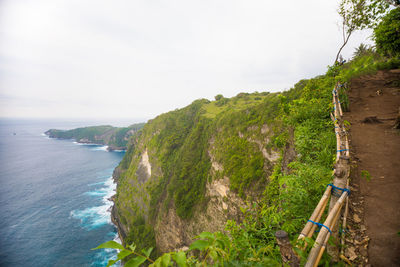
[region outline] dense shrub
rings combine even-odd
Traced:
[[[377,51],[386,55],[393,56],[400,55],[400,8],[395,8],[388,13],[382,20],[380,24],[374,29],[374,37],[376,44]]]

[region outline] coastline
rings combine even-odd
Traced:
[[[106,146],[106,150],[109,151],[122,152],[126,152],[127,148],[125,147],[118,147],[104,143],[100,142],[93,142],[89,140],[86,139],[82,140],[77,140],[74,138],[63,138],[51,136],[49,132],[48,131],[44,133],[43,134],[49,138],[61,140],[71,140],[77,143],[77,144],[90,145],[101,145]]]
[[[123,226],[121,223],[117,214],[115,199],[116,191],[118,187],[118,180],[119,172],[119,167],[117,166],[114,170],[112,175],[112,179],[113,181],[116,185],[115,190],[115,194],[109,198],[112,203],[111,210],[110,217],[111,215],[111,221],[113,224],[117,229],[118,238],[119,238],[121,244],[124,245],[124,240],[126,236],[126,231],[123,230]]]

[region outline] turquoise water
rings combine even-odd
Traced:
[[[113,170],[121,160],[124,152],[107,152],[104,146],[78,144],[70,140],[49,139],[42,133],[50,128],[72,128],[89,125],[88,122],[75,123],[71,122],[29,121],[0,120],[0,266],[106,266],[108,258],[112,257],[114,252],[102,250],[95,251],[89,250],[103,242],[116,238],[116,229],[111,223],[109,210],[112,203],[109,199],[114,193],[115,186],[111,178]]]

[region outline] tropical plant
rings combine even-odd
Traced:
[[[371,46],[363,44],[362,42],[355,50],[353,54],[353,58],[361,57],[362,56],[372,52],[373,51]]]

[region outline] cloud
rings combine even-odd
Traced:
[[[231,97],[242,91],[275,91],[287,89],[300,79],[313,77],[324,72],[327,65],[331,64],[341,41],[341,36],[337,25],[339,19],[336,13],[337,1],[277,1],[211,0],[197,1],[175,0],[118,1],[96,0],[81,1],[71,0],[3,0],[0,4],[0,100],[4,104],[0,116],[39,117],[47,116],[78,117],[153,117],[160,113],[184,106],[199,98],[211,98],[220,93]],[[350,57],[352,49],[369,33],[362,33],[354,37],[343,55]],[[32,104],[27,108],[26,99],[30,99]],[[13,102],[1,95],[13,97]]]

